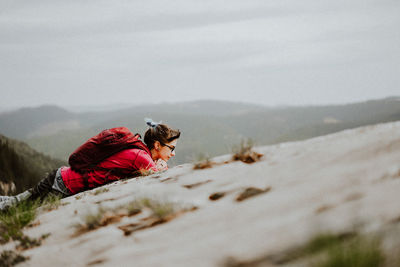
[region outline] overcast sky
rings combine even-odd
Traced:
[[[109,105],[117,103],[143,103],[174,102],[201,99],[217,99],[259,103],[271,106],[340,103],[346,103],[396,95],[400,96],[400,0],[394,0],[232,0],[228,1],[212,0],[144,0],[83,1],[79,0],[0,0],[0,107],[35,106],[43,104],[55,104],[63,106],[84,105]]]

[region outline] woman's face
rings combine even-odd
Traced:
[[[156,159],[161,159],[165,161],[166,163],[171,157],[175,156],[175,148],[177,143],[177,139],[174,140],[168,143],[163,144],[158,142],[155,145],[157,156],[156,154]]]

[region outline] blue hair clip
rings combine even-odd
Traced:
[[[150,118],[145,118],[144,120],[148,126],[152,127],[153,128],[157,127],[161,122],[155,122]]]

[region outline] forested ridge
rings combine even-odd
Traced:
[[[5,194],[18,193],[36,184],[45,173],[66,163],[60,160],[56,160],[34,150],[25,143],[8,138],[0,134],[0,194]],[[15,186],[15,191],[13,190],[12,182]]]

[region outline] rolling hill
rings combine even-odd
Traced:
[[[41,107],[36,110],[28,109],[16,111],[18,116],[12,113],[0,114],[0,132],[5,132],[12,137],[20,137],[34,148],[51,156],[65,160],[72,151],[91,136],[104,129],[123,125],[135,132],[143,133],[147,128],[143,121],[143,117],[150,117],[157,121],[161,120],[166,123],[181,130],[182,134],[178,145],[176,157],[170,164],[175,165],[194,160],[200,154],[215,156],[231,152],[233,146],[239,143],[241,139],[250,138],[258,145],[267,145],[287,141],[301,140],[360,126],[400,120],[400,97],[389,98],[342,105],[291,107],[279,107],[273,108],[243,103],[205,100],[181,103],[170,103],[136,106],[113,111],[75,113],[51,106]],[[45,116],[40,119],[33,119],[34,123],[27,124],[23,112],[31,114],[25,116]],[[15,126],[4,131],[5,123],[12,121]],[[42,115],[48,113],[60,114],[58,116]],[[23,133],[12,129],[24,129]]]

